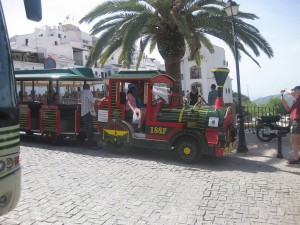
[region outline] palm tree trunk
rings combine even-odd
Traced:
[[[179,32],[177,27],[174,28],[167,26],[162,30],[161,29],[159,34],[158,32],[157,43],[158,50],[165,62],[166,72],[169,76],[171,76],[175,81],[173,91],[179,93],[182,91],[181,84],[181,58],[184,56],[185,52],[185,43],[184,36]]]
[[[166,74],[172,77],[175,81],[174,85],[174,89],[173,91],[177,93],[181,93],[182,92],[181,79],[182,81],[181,74],[181,59],[177,57],[169,57],[164,59],[165,62]]]

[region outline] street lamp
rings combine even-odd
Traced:
[[[244,128],[244,118],[242,110],[241,99],[240,75],[239,72],[239,59],[238,50],[237,46],[238,42],[236,35],[235,18],[236,15],[237,17],[239,5],[235,2],[231,0],[229,0],[226,4],[224,8],[224,11],[225,9],[227,15],[232,18],[232,27],[234,42],[235,59],[236,69],[237,86],[238,90],[238,116],[237,114],[239,126],[238,131],[238,135],[237,152],[240,153],[248,152],[248,149],[246,144]]]

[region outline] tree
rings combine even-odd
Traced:
[[[283,105],[281,100],[279,99],[281,98],[275,97],[273,98],[272,98],[264,105],[267,107],[273,108],[275,109],[275,113],[278,114],[283,115],[287,114],[287,113]]]
[[[251,102],[249,97],[245,95],[241,94],[241,100],[242,104],[249,103]],[[237,92],[233,92],[233,99],[236,103],[238,100],[238,96]]]
[[[98,58],[102,67],[113,53],[118,50],[122,50],[118,61],[129,68],[132,61],[132,54],[135,50],[136,44],[139,44],[140,50],[136,68],[138,68],[144,52],[147,45],[150,45],[150,52],[154,50],[156,45],[160,54],[165,61],[166,73],[175,79],[176,84],[181,90],[181,77],[180,62],[185,53],[187,46],[190,53],[190,58],[195,60],[199,66],[201,59],[199,51],[202,45],[206,46],[211,53],[215,51],[207,35],[216,37],[224,41],[231,49],[234,53],[234,46],[232,30],[232,22],[223,9],[225,3],[221,0],[112,0],[100,4],[81,19],[80,23],[84,22],[89,23],[96,21],[91,30],[92,35],[100,35],[98,40],[91,50],[87,63],[87,67],[93,65]],[[263,38],[258,29],[242,20],[247,19],[254,20],[258,18],[255,14],[240,12],[236,18],[236,35],[239,40],[237,47],[258,65],[260,65],[246,49],[247,45],[253,52],[255,56],[260,56],[260,50],[266,54],[269,58],[273,57],[273,52],[267,41]]]

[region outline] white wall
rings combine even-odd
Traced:
[[[223,48],[214,45],[214,54],[210,53],[206,47],[202,45],[200,52],[201,57],[202,55],[201,68],[201,75],[202,75],[200,79],[190,79],[190,68],[196,65],[195,61],[188,61],[188,53],[186,53],[181,62],[181,68],[183,76],[182,85],[182,89],[186,95],[187,91],[191,91],[191,85],[196,82],[202,84],[202,88],[203,96],[206,101],[208,100],[208,94],[211,89],[210,88],[211,84],[216,83],[214,76],[212,72],[212,69],[220,67],[227,67],[227,62],[225,56],[225,52]],[[232,103],[232,88],[231,84],[232,78],[228,77],[224,85],[223,94],[224,103]]]

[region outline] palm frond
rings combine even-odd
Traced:
[[[129,20],[133,18],[135,15],[136,14],[128,13],[121,13],[121,14],[110,16],[109,16],[106,18],[101,20],[92,26],[91,33],[93,35],[95,35],[108,28],[108,27],[112,27],[114,26],[118,27],[120,25],[118,24],[124,23]]]
[[[157,41],[155,37],[152,36],[151,40],[150,41],[150,45],[149,52],[152,53],[155,49],[157,45]]]
[[[119,34],[116,34],[110,41],[110,43],[103,53],[100,57],[99,61],[102,68],[104,66],[106,62],[111,56],[115,51],[119,49],[122,43],[123,36]]]
[[[91,65],[95,60],[99,59],[102,66],[115,51],[120,50],[119,63],[124,63],[128,68],[132,62],[132,55],[136,48],[139,40],[140,42],[140,50],[136,66],[139,67],[146,45],[150,44],[150,53],[157,45],[161,55],[166,61],[169,60],[166,64],[166,70],[172,73],[176,79],[180,76],[180,70],[175,75],[173,69],[167,68],[169,64],[178,68],[181,67],[172,63],[175,61],[180,63],[180,59],[184,54],[186,46],[189,48],[191,57],[195,59],[196,63],[200,66],[201,58],[201,45],[205,46],[212,54],[215,50],[208,36],[209,34],[223,41],[228,45],[232,52],[234,52],[234,44],[232,26],[232,19],[226,15],[224,9],[225,1],[221,0],[114,0],[110,0],[98,5],[80,20],[80,23],[86,22],[87,23],[95,22],[91,30],[91,35],[99,35],[99,39],[96,44],[92,49],[87,64]],[[260,65],[248,51],[253,51],[253,55],[257,57],[262,52],[266,54],[269,58],[273,57],[273,51],[270,45],[261,34],[258,29],[245,21],[259,19],[255,14],[240,11],[235,18],[236,26],[236,35],[239,39],[238,50],[250,58],[258,65]],[[241,57],[239,54],[239,61]]]
[[[148,43],[150,39],[150,36],[145,36],[147,37],[143,37],[140,41],[140,49],[136,65],[136,69],[137,71],[140,66],[140,64],[144,54],[144,52]]]
[[[136,41],[142,36],[143,28],[144,27],[146,22],[147,22],[148,15],[146,14],[140,14],[133,19],[128,23],[121,28],[124,32],[124,36],[122,44],[122,51],[121,55],[125,57],[125,61],[129,64],[133,63],[132,62],[132,57],[133,53],[135,50]]]
[[[91,67],[94,63],[97,59],[98,60],[102,52],[106,47],[115,34],[116,33],[114,28],[112,28],[103,33],[102,35],[93,47],[87,61],[86,65],[87,67]]]

